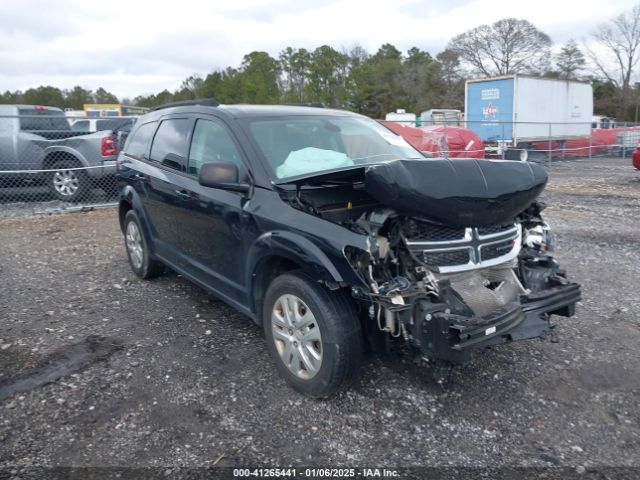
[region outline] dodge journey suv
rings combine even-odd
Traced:
[[[551,315],[572,316],[580,295],[580,286],[569,281],[553,258],[550,231],[541,214],[544,205],[536,200],[548,180],[543,167],[525,162],[427,158],[385,127],[366,117],[344,111],[298,106],[219,105],[213,101],[196,101],[161,107],[138,119],[117,161],[121,188],[119,217],[132,270],[144,279],[160,274],[166,266],[205,288],[262,326],[269,350],[281,375],[299,392],[323,398],[346,386],[356,376],[364,348],[386,350],[393,336],[405,341],[416,354],[438,361],[463,363],[476,351],[510,341],[547,336],[552,328]]]

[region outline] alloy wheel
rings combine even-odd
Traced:
[[[315,317],[309,307],[297,296],[290,294],[285,294],[278,298],[273,307],[271,319],[273,337],[278,354],[289,371],[299,378],[306,380],[313,378],[320,370],[323,354],[321,333]]]
[[[132,221],[130,221],[127,226],[126,231],[126,241],[127,249],[129,252],[131,261],[135,269],[139,269],[142,268],[143,262],[143,245],[140,231],[136,223]]]
[[[56,191],[63,196],[72,196],[79,190],[80,182],[78,176],[74,170],[57,170],[53,176],[53,184]]]

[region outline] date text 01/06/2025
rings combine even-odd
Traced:
[[[306,468],[302,469],[298,468],[238,468],[233,470],[233,478],[240,478],[244,477],[251,478],[290,478],[294,479],[299,478],[396,478],[400,475],[397,470],[384,468],[363,468],[359,469],[349,468]]]

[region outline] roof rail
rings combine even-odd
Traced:
[[[310,103],[292,103],[287,105],[292,106],[311,107],[318,108],[325,108],[324,104],[320,102],[312,102]]]
[[[220,105],[216,100],[211,98],[212,99],[197,99],[181,101],[166,103],[152,108],[152,111],[155,111],[167,108],[182,106],[205,106],[216,107]]]

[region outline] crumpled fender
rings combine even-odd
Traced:
[[[288,231],[271,231],[256,238],[248,253],[246,274],[252,275],[263,261],[275,256],[280,256],[288,259],[300,265],[301,269],[318,281],[329,282],[340,284],[345,281],[343,273],[336,268],[336,258],[331,259],[314,243],[300,234]]]

